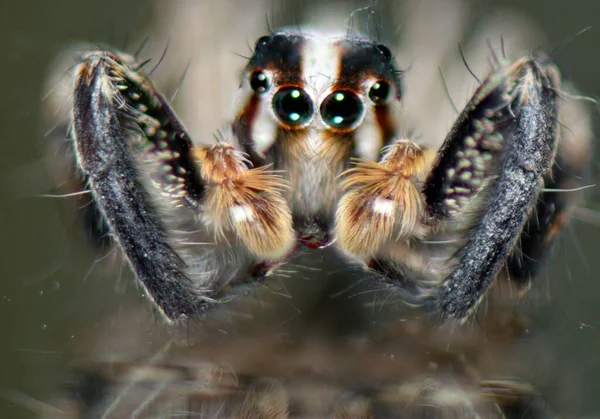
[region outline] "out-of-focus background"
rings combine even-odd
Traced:
[[[45,143],[45,135],[51,126],[46,95],[53,89],[47,78],[55,69],[52,64],[64,47],[80,42],[134,51],[145,37],[149,37],[148,51],[156,59],[170,38],[169,52],[156,74],[171,89],[190,62],[190,81],[182,85],[181,103],[188,103],[197,95],[198,109],[224,109],[230,92],[203,97],[190,89],[198,83],[214,84],[218,69],[196,77],[194,71],[226,65],[242,68],[245,60],[235,54],[247,55],[255,37],[266,32],[266,20],[277,26],[302,23],[311,12],[312,1],[244,1],[242,7],[227,7],[224,0],[155,3],[144,0],[118,1],[39,0],[26,2],[4,1],[0,7],[0,38],[2,42],[0,64],[2,148],[0,164],[0,418],[31,418],[50,405],[68,376],[69,350],[84,345],[97,330],[107,330],[115,313],[128,304],[144,304],[126,272],[110,271],[99,257],[85,247],[85,237],[72,213],[61,200],[41,196],[53,193],[52,148]],[[549,395],[555,405],[576,417],[600,417],[600,286],[599,279],[600,211],[599,193],[591,188],[583,210],[565,233],[550,267],[541,278],[548,321],[545,326],[550,333],[545,347],[538,347],[540,358],[552,352],[552,380],[562,379],[561,386],[540,382],[547,389],[570,387],[577,391]],[[500,15],[520,16],[518,26],[537,25],[546,35],[537,47],[548,52],[560,47],[552,56],[567,79],[573,81],[584,95],[600,98],[600,3],[589,0],[472,1],[462,3],[460,13],[466,14],[464,39],[473,35],[478,21]],[[383,11],[377,19],[383,38],[392,41],[409,23],[401,13],[392,13],[403,1],[381,1],[377,6]],[[186,111],[180,112],[193,132],[214,131],[224,121],[213,121],[213,127]],[[186,38],[186,26],[209,27],[203,39]],[[370,2],[328,2],[350,12]],[[186,19],[180,26],[168,12],[169,4],[177,5],[179,19]],[[594,158],[590,183],[597,181],[597,164]],[[149,309],[145,325],[158,321]],[[593,29],[571,40],[572,36],[590,25]],[[230,39],[238,39],[242,50],[230,46]],[[599,129],[597,109],[593,106],[596,133]],[[223,50],[223,58],[215,58],[213,51]],[[448,52],[459,58],[458,47]],[[411,62],[401,62],[401,68],[410,68]],[[410,60],[418,60],[419,50]]]

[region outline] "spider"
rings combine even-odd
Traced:
[[[350,261],[376,274],[377,281],[407,294],[409,299],[443,319],[468,320],[495,280],[503,280],[520,290],[527,289],[567,218],[574,200],[553,191],[577,182],[584,167],[559,141],[558,112],[561,83],[559,71],[545,56],[525,57],[512,61],[492,53],[490,73],[484,78],[438,150],[428,149],[395,122],[403,100],[402,71],[397,69],[389,47],[365,37],[279,30],[259,39],[241,77],[232,121],[213,145],[195,146],[171,107],[133,56],[117,52],[95,51],[84,54],[75,70],[72,136],[77,161],[100,215],[153,303],[169,322],[206,315],[214,305],[226,300],[242,284],[262,282],[301,249],[333,247]]]
[[[511,60],[492,51],[491,67],[439,148],[428,146],[443,140],[420,138],[399,122],[404,98],[403,76],[389,47],[367,37],[306,31],[276,31],[258,39],[240,79],[231,123],[217,135],[215,144],[199,145],[191,139],[169,103],[144,71],[146,62],[126,53],[103,50],[85,52],[75,68],[71,137],[78,168],[100,219],[100,233],[106,228],[123,253],[143,289],[168,326],[191,325],[181,338],[177,326],[167,330],[185,345],[168,345],[145,361],[113,359],[85,367],[75,391],[80,417],[265,417],[395,417],[399,411],[415,417],[553,417],[532,387],[517,380],[486,379],[490,358],[523,335],[528,323],[501,304],[528,290],[575,205],[574,193],[556,193],[580,187],[587,162],[585,136],[570,135],[560,124],[562,113],[574,111],[563,98],[560,71],[543,55]],[[305,253],[317,267],[319,255],[336,256],[352,268],[352,277],[385,288],[402,304],[401,324],[349,338],[343,332],[329,336],[281,327],[255,313],[240,329],[222,325],[214,313],[240,302],[239,295],[251,294],[269,279],[284,275],[289,262]],[[488,295],[491,315],[481,317],[481,331],[457,326],[476,316]],[[257,332],[256,323],[270,332]],[[227,330],[227,338],[214,330]],[[326,269],[316,279],[326,279]]]

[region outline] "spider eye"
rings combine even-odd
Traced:
[[[312,118],[313,112],[313,107],[311,99],[307,93],[304,90],[293,87],[284,87],[275,93],[273,100],[273,107],[276,114],[280,120],[286,124],[296,126],[302,125],[306,123]]]
[[[250,79],[250,85],[253,90],[258,93],[263,93],[267,91],[269,87],[269,83],[267,75],[262,71],[256,71],[251,74]]]
[[[261,47],[265,46],[271,38],[271,36],[262,36],[256,41],[255,46],[255,51],[259,49]]]
[[[376,81],[370,89],[368,95],[372,102],[376,104],[380,104],[384,102],[388,99],[390,92],[390,84],[385,81]]]
[[[389,48],[386,46],[382,44],[380,44],[376,46],[382,56],[386,61],[391,61],[392,57],[392,54]]]
[[[341,90],[330,94],[324,99],[321,105],[320,110],[323,119],[327,125],[336,128],[348,128],[355,124],[361,117],[363,112],[363,104],[356,94],[351,91]]]

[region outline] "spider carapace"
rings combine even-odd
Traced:
[[[216,145],[194,146],[180,121],[133,56],[103,50],[84,54],[75,72],[72,136],[78,163],[102,217],[151,299],[169,321],[203,315],[239,284],[258,281],[278,269],[298,248],[332,246],[350,260],[375,273],[385,284],[405,291],[441,318],[466,319],[475,310],[496,278],[507,279],[520,290],[528,286],[573,205],[573,199],[551,192],[551,188],[579,185],[585,163],[571,154],[572,144],[560,144],[559,109],[561,82],[558,70],[545,56],[526,57],[511,61],[492,52],[490,72],[481,82],[438,150],[424,147],[419,138],[397,122],[403,100],[402,71],[396,67],[390,49],[366,37],[280,31],[260,38],[241,77],[231,124],[219,133]],[[436,247],[434,258],[430,243],[452,243]],[[185,238],[171,236],[177,231],[187,231]]]

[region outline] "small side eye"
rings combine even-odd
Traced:
[[[334,92],[327,96],[323,101],[320,108],[321,116],[326,124],[334,128],[350,128],[362,117],[363,111],[363,105],[361,101],[355,93],[351,91],[342,90]]]
[[[265,46],[271,38],[271,36],[262,36],[256,41],[254,50],[256,51],[257,50],[263,46]]]
[[[284,87],[277,92],[273,98],[273,108],[277,116],[284,123],[293,126],[299,126],[307,123],[312,118],[313,112],[313,106],[312,101],[309,95],[301,89],[293,87]]]
[[[385,81],[376,81],[370,89],[368,95],[372,102],[376,104],[380,104],[385,102],[388,98],[390,94],[390,84]]]
[[[250,85],[253,90],[258,93],[265,93],[269,87],[269,83],[267,75],[261,71],[254,71],[250,76]]]
[[[386,61],[391,61],[392,57],[392,54],[389,48],[386,46],[382,44],[378,44],[377,47],[380,53]]]

